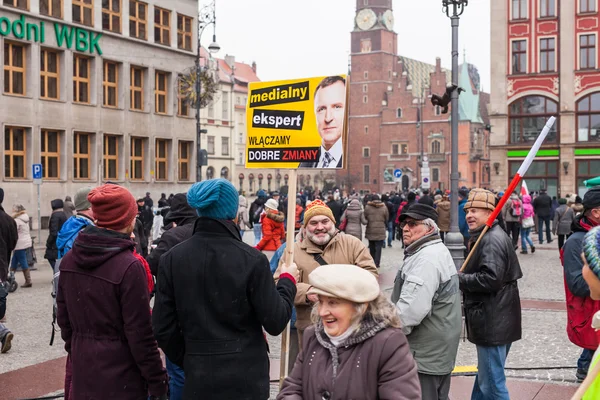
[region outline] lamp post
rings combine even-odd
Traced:
[[[458,182],[459,178],[458,165],[458,127],[459,111],[458,98],[459,92],[454,89],[451,94],[451,203],[451,220],[450,231],[446,236],[445,243],[451,254],[458,270],[461,266],[464,259],[464,241],[459,229],[458,212]],[[468,4],[468,0],[442,0],[443,10],[451,20],[452,34],[452,84],[458,86],[458,59],[459,55],[458,44],[458,38],[459,18]]]
[[[212,43],[208,46],[209,53],[215,53],[219,51],[220,47],[216,42],[216,13],[215,1],[201,8],[199,8],[198,19],[197,57],[196,60],[196,143],[196,182],[202,181],[202,166],[207,156],[202,152],[201,141],[201,123],[200,119],[201,99],[201,69],[202,67],[200,62],[201,58],[201,38],[205,28],[212,24],[214,28]]]

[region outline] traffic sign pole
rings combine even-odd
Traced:
[[[38,244],[41,244],[41,198],[40,187],[42,183],[42,178],[43,174],[42,173],[43,169],[42,164],[32,164],[32,171],[33,181],[37,186],[38,208],[37,207],[38,215]]]
[[[40,184],[38,184],[37,187],[37,192],[38,202],[37,207],[38,225],[38,244],[41,244],[41,205]]]

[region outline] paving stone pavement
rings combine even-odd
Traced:
[[[8,297],[7,325],[16,335],[10,353],[0,355],[0,387],[8,382],[1,381],[3,373],[65,356],[62,341],[57,333],[54,346],[48,346],[50,337],[52,300],[50,295],[52,274],[50,267],[43,258],[43,246],[36,245],[38,258],[37,271],[32,271],[33,288],[29,289],[20,288]],[[523,339],[513,345],[507,363],[507,368],[520,367],[558,367],[567,366],[574,367],[580,351],[568,341],[565,330],[566,311],[527,309],[523,311]],[[519,285],[522,299],[536,299],[544,301],[564,301],[564,293],[562,271],[555,242],[538,246],[535,254],[519,255],[524,276]],[[507,370],[508,376],[553,383],[568,384],[574,381],[574,369],[554,369],[550,370]],[[403,253],[400,243],[394,240],[393,247],[383,249],[380,273],[393,279],[395,272],[402,263]],[[466,341],[460,343],[457,365],[464,366],[476,365],[476,357],[475,346]],[[280,352],[280,337],[269,337],[271,352],[270,356],[274,363],[278,363]],[[253,234],[249,230],[244,237],[244,241],[253,245]],[[386,279],[381,289],[389,293],[390,279]],[[277,384],[272,384],[272,399],[277,394]],[[50,388],[44,394],[60,389],[60,381],[59,386]],[[42,231],[42,244],[48,231]],[[23,275],[17,275],[19,282],[23,282]]]

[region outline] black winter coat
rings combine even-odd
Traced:
[[[341,222],[342,210],[342,206],[340,202],[335,200],[333,200],[326,203],[326,205],[330,208],[335,219],[335,225],[338,229]]]
[[[46,245],[46,249],[45,253],[44,258],[50,260],[54,260],[58,259],[58,249],[56,244],[56,240],[59,232],[66,221],[68,219],[66,213],[61,209],[57,209],[52,212],[49,223],[49,235],[47,239]]]
[[[260,216],[262,212],[264,209],[264,205],[266,201],[266,198],[256,198],[252,203],[249,210],[249,223],[252,229],[254,224],[259,223],[260,223]]]
[[[544,193],[537,196],[534,200],[532,204],[536,215],[539,217],[550,217],[552,214],[552,200],[550,196]]]
[[[5,212],[0,204],[0,283],[7,280],[9,264],[11,259],[11,254],[15,247],[18,239],[18,233],[15,220]]]
[[[464,295],[464,311],[468,337],[469,341],[477,345],[488,346],[497,346],[511,343],[520,339],[522,334],[521,315],[521,306],[517,280],[523,276],[517,256],[512,245],[512,241],[495,221],[492,227],[482,239],[469,263],[463,273],[459,274],[460,287]],[[483,227],[471,232],[470,240],[471,246],[478,239]]]
[[[145,258],[148,254],[148,239],[145,232],[143,224],[138,215],[136,218],[136,223],[134,229],[134,234],[135,238],[134,240],[136,244],[136,252]]]
[[[275,287],[266,256],[242,241],[237,227],[233,222],[206,218],[197,218],[191,238],[173,248],[161,257],[153,316],[154,333],[160,347],[171,361],[184,368],[186,377],[183,399],[228,399],[245,400],[268,399],[270,394],[269,379],[269,363],[267,343],[263,334],[263,328],[271,335],[280,335],[290,319],[296,287],[291,279],[281,279]]]

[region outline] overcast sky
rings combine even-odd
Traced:
[[[350,32],[354,26],[356,0],[216,0],[217,24],[217,40],[222,50],[215,55],[221,59],[227,54],[234,55],[236,60],[249,63],[256,61],[258,65],[258,75],[262,81],[346,73],[350,48]],[[436,57],[441,57],[443,67],[451,69],[451,31],[450,20],[442,13],[441,0],[393,0],[395,20],[395,30],[398,34],[398,54],[433,64]],[[460,63],[466,49],[467,61],[478,66],[484,88],[488,92],[490,87],[490,0],[471,0],[460,20]],[[212,26],[203,34],[202,43],[206,48],[212,39]],[[202,4],[208,4],[210,0],[200,0]]]

